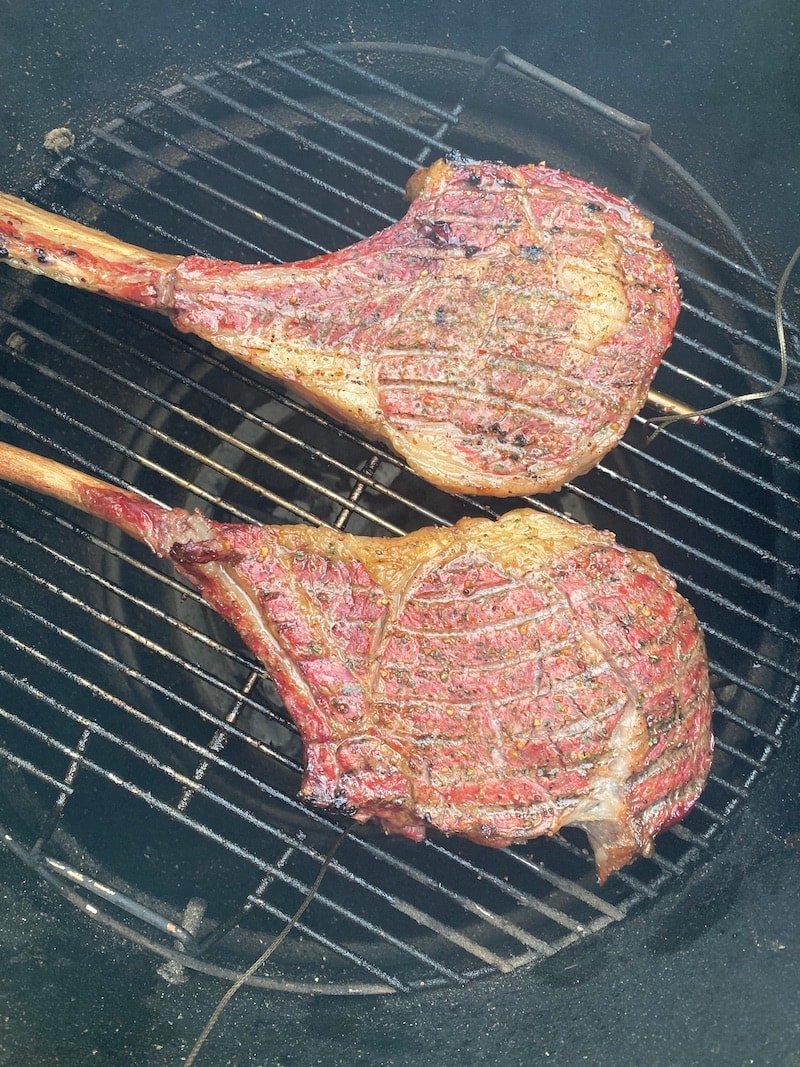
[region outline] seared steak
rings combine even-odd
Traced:
[[[648,386],[672,337],[680,295],[671,259],[651,237],[652,225],[629,202],[547,166],[439,162],[411,177],[408,189],[413,203],[403,220],[340,252],[285,266],[248,266],[194,257],[184,259],[145,252],[0,194],[0,251],[11,264],[169,314],[180,329],[193,332],[294,389],[316,405],[371,437],[388,442],[420,475],[446,490],[501,495],[549,491],[591,468],[617,442],[646,398]]]
[[[512,511],[497,521],[464,519],[454,527],[426,529],[397,539],[358,537],[324,529],[220,524],[178,509],[171,511],[41,458],[0,445],[0,476],[57,496],[117,525],[172,560],[240,634],[270,673],[304,742],[307,765],[301,793],[316,804],[334,806],[361,821],[377,819],[386,830],[421,840],[429,827],[496,847],[555,832],[567,823],[587,830],[601,878],[649,849],[654,834],[683,817],[700,793],[710,765],[712,700],[703,640],[693,611],[651,555],[619,548],[611,535],[527,510]]]

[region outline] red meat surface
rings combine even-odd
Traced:
[[[235,628],[272,677],[305,745],[306,767],[301,793],[315,804],[335,807],[361,821],[375,819],[388,831],[421,840],[430,828],[496,847],[521,842],[571,824],[586,829],[602,877],[649,849],[654,835],[684,816],[701,791],[710,766],[712,701],[704,643],[694,612],[653,556],[619,547],[611,535],[530,510],[513,510],[498,520],[464,519],[451,528],[430,528],[399,538],[358,537],[323,528],[218,524],[188,512],[164,508],[43,459],[0,445],[0,475],[59,497],[126,530],[172,562]]]
[[[681,296],[671,258],[652,238],[652,223],[626,200],[547,166],[440,161],[413,176],[407,187],[412,206],[400,221],[346,249],[290,265],[250,265],[150,253],[0,194],[0,254],[7,263],[169,314],[179,328],[202,337],[272,377],[368,437],[385,441],[427,480],[447,490],[504,496],[552,490],[592,467],[615,445],[646,398],[648,387],[673,333]]]

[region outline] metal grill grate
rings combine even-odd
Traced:
[[[172,961],[218,976],[236,974],[297,906],[340,825],[295,801],[302,750],[268,682],[228,629],[141,547],[94,521],[5,487],[0,525],[0,793],[7,846],[83,910]],[[686,298],[675,342],[658,374],[657,388],[697,405],[708,404],[774,377],[778,365],[768,308],[772,288],[735,227],[701,187],[651,141],[649,127],[618,114],[498,48],[488,60],[430,49],[371,44],[323,48],[311,45],[192,76],[99,129],[35,188],[37,202],[161,250],[279,262],[342,246],[399,217],[404,182],[415,165],[448,151],[518,162],[540,157],[640,199],[678,262]],[[706,628],[717,697],[717,757],[708,789],[687,820],[659,839],[656,853],[597,887],[581,836],[569,834],[500,852],[436,838],[418,846],[363,828],[342,845],[316,901],[256,986],[294,991],[379,993],[465,981],[535,961],[622,918],[707,850],[778,749],[796,700],[798,485],[790,449],[800,425],[797,391],[792,388],[771,403],[668,429],[646,450],[642,416],[598,469],[558,493],[529,504],[615,530],[628,546],[651,549],[678,578]],[[196,340],[176,335],[161,319],[4,271],[0,291],[0,386],[5,435],[175,505],[203,508],[222,520],[329,523],[359,533],[394,533],[492,510],[482,502],[448,496],[420,482],[396,457],[363,442]]]

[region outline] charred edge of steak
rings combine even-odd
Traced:
[[[201,565],[211,563],[225,563],[238,562],[243,558],[241,553],[217,539],[186,542],[174,542],[169,551],[169,555],[173,562],[183,565]]]

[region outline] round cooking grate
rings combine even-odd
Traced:
[[[228,977],[244,969],[300,902],[342,826],[297,802],[301,746],[273,691],[230,630],[142,548],[90,519],[4,486],[0,575],[0,798],[6,845],[92,916],[169,959],[161,973],[177,979],[185,966]],[[349,243],[401,215],[403,183],[415,166],[449,151],[516,162],[542,159],[639,199],[679,264],[685,300],[678,333],[655,382],[658,390],[700,407],[775,377],[778,365],[769,309],[773,291],[732,223],[700,187],[649,139],[649,130],[499,50],[487,60],[439,50],[375,43],[288,51],[211,69],[143,102],[93,134],[35,187],[35,201],[149,247],[254,261],[301,258]],[[580,835],[569,833],[500,852],[437,837],[419,846],[361,827],[342,844],[315,902],[254,985],[306,992],[387,992],[464,981],[536,961],[623,918],[711,848],[781,741],[795,695],[797,586],[798,489],[787,446],[800,424],[796,393],[789,391],[767,404],[669,428],[648,447],[642,416],[601,466],[559,493],[529,502],[614,531],[627,546],[652,550],[677,577],[705,625],[717,697],[717,758],[706,793],[685,822],[659,838],[657,852],[598,887]],[[163,320],[40,280],[3,271],[0,283],[3,418],[6,436],[151,494],[169,505],[202,508],[220,519],[327,522],[357,533],[393,533],[491,510],[482,502],[449,497],[420,482],[394,457],[359,440],[199,341],[175,334]]]

